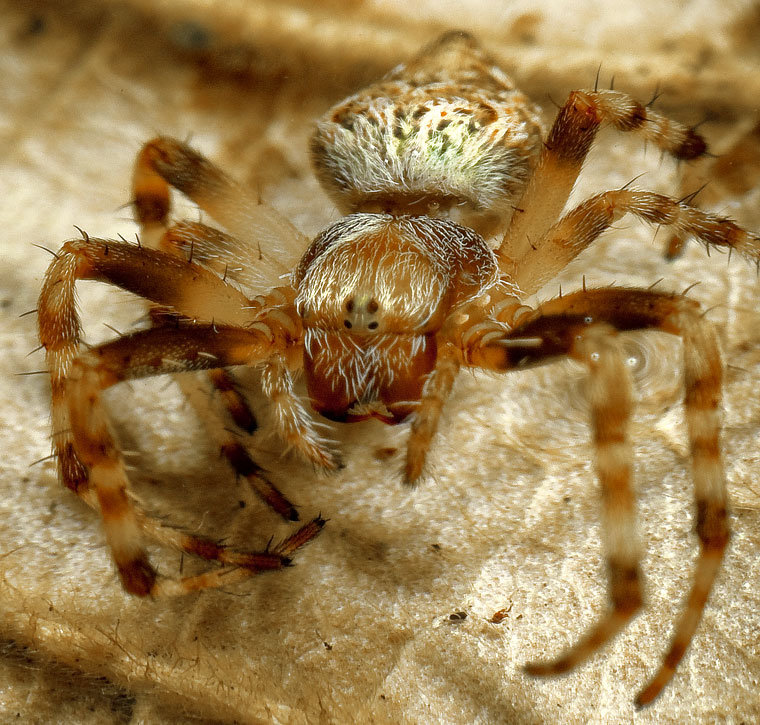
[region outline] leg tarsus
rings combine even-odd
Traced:
[[[155,596],[174,596],[187,594],[191,592],[233,584],[260,573],[282,569],[290,564],[290,556],[318,535],[326,522],[322,517],[318,516],[275,547],[271,551],[249,554],[244,553],[238,554],[226,549],[226,566],[220,569],[177,580],[166,578],[158,578],[151,593]]]

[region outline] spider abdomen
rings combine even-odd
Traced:
[[[380,82],[329,110],[317,125],[311,140],[312,161],[322,184],[345,212],[358,211],[454,215],[469,226],[481,228],[477,218],[490,211],[483,224],[493,223],[492,216],[508,216],[531,173],[532,164],[541,146],[541,124],[538,112],[512,82],[475,43],[471,37],[463,33],[449,33],[428,49],[425,66],[400,66]],[[460,59],[463,46],[475,67],[445,62],[454,55]]]

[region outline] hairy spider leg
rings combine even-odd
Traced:
[[[223,323],[245,323],[245,297],[234,288],[222,284],[212,273],[153,251],[118,242],[85,239],[68,242],[58,254],[48,270],[40,297],[38,312],[40,339],[45,348],[51,379],[53,404],[52,408],[54,448],[58,457],[63,484],[76,491],[87,487],[87,475],[70,450],[68,416],[65,410],[63,393],[69,368],[78,351],[81,338],[81,327],[75,301],[75,284],[78,279],[93,278],[110,279],[120,286],[149,298],[166,298],[173,307],[184,311],[187,316],[203,318],[207,305],[211,316]]]
[[[103,389],[128,378],[263,362],[287,347],[291,332],[279,317],[263,317],[247,328],[227,326],[247,320],[243,295],[207,270],[165,254],[119,242],[84,239],[66,243],[46,274],[38,309],[41,341],[44,345],[51,374],[54,445],[63,482],[101,512],[112,553],[126,589],[138,595],[180,593],[204,586],[218,586],[230,580],[211,573],[182,582],[157,577],[141,544],[141,530],[148,517],[137,513],[128,495],[125,466],[111,435],[100,398]],[[142,295],[156,303],[176,308],[183,317],[201,317],[205,302],[219,314],[220,323],[173,328],[161,327],[126,336],[79,354],[81,329],[73,295],[76,279],[102,279]],[[255,572],[285,566],[288,557],[281,553],[312,539],[320,527],[311,521],[279,548],[260,554],[239,554],[201,537],[175,532],[157,523],[144,531],[182,550]]]
[[[619,131],[633,131],[677,159],[687,160],[699,157],[705,152],[705,141],[691,129],[652,111],[626,94],[615,91],[594,91],[584,90],[572,92],[556,117],[535,169],[516,208],[498,251],[501,269],[512,276],[520,269],[524,258],[531,252],[541,256],[542,260],[552,268],[551,255],[542,253],[541,241],[547,230],[559,217],[567,201],[602,122],[608,121]]]
[[[304,250],[310,241],[288,221],[273,209],[261,203],[251,191],[232,179],[207,159],[188,145],[167,137],[159,137],[145,144],[138,156],[135,167],[133,184],[134,202],[139,222],[146,225],[159,222],[165,229],[169,206],[169,186],[177,189],[223,226],[236,243],[235,257],[261,271],[268,285],[281,274],[290,272],[290,266],[282,261],[292,255],[292,249]]]
[[[743,194],[760,185],[760,122],[757,122],[753,127],[727,146],[713,150],[714,155],[710,157],[703,157],[699,163],[689,165],[681,176],[680,183],[680,194],[692,204],[697,196],[701,205],[716,207],[726,196]],[[681,255],[687,239],[679,234],[673,234],[668,240],[665,246],[665,257],[671,261]]]
[[[265,258],[265,250],[250,249],[234,237],[221,230],[203,223],[184,220],[176,223],[167,229],[160,241],[160,249],[185,259],[190,259],[211,269],[224,279],[232,282],[247,291],[255,291],[261,288],[268,290],[280,283],[280,277],[276,276],[270,280],[263,280],[261,271],[256,265]]]
[[[266,358],[273,347],[266,335],[258,330],[199,325],[185,330],[153,329],[136,333],[94,348],[74,359],[69,373],[65,392],[75,453],[90,472],[90,484],[95,492],[110,547],[125,588],[138,596],[183,593],[202,586],[219,586],[226,582],[223,573],[215,572],[178,581],[157,577],[141,544],[141,524],[146,517],[137,515],[127,492],[128,486],[124,464],[112,438],[100,399],[103,390],[121,381],[140,377],[208,368],[217,365],[251,364]],[[206,538],[180,532],[162,525],[157,531],[159,540],[189,553],[230,566],[242,567],[254,573],[280,568],[290,562],[283,552],[292,546],[292,537],[282,546],[260,553],[237,552]],[[315,536],[321,526],[319,518],[297,532],[303,544]]]
[[[544,233],[533,248],[528,249],[522,257],[514,274],[515,283],[527,294],[533,293],[554,277],[573,259],[591,244],[602,233],[628,212],[647,222],[670,227],[679,235],[692,237],[705,245],[735,250],[747,258],[756,261],[760,260],[760,236],[743,229],[730,219],[698,209],[685,203],[655,192],[622,189],[598,194],[576,206]]]
[[[184,254],[251,290],[276,284],[280,275],[287,269],[278,250],[294,242],[305,248],[307,241],[293,226],[273,210],[253,199],[248,191],[187,145],[163,136],[147,143],[138,155],[133,179],[135,206],[138,218],[145,226],[160,224],[165,226],[169,211],[169,187],[174,186],[234,233],[229,234],[200,223],[184,222],[171,227],[160,237],[159,248],[184,258]],[[280,435],[310,461],[324,468],[335,469],[338,460],[325,441],[316,434],[308,414],[293,391],[293,382],[286,365],[277,366],[277,376],[272,375],[272,363],[264,368],[264,391],[274,405],[274,421]],[[255,474],[257,486],[263,486],[282,497],[228,427],[219,425],[207,415],[207,407],[200,398],[200,417],[213,437],[220,439],[220,449],[238,475],[249,477]],[[238,390],[233,373],[219,370],[209,376],[211,384],[216,388],[232,422],[248,434],[255,428],[255,419],[246,400]],[[280,294],[281,299],[254,298],[249,307],[260,309],[264,304],[285,305],[289,300]],[[191,380],[179,382],[185,395],[196,408],[198,398]],[[298,520],[297,512],[291,507],[281,513],[292,520]]]
[[[577,644],[553,662],[528,664],[527,671],[537,675],[560,674],[583,662],[609,640],[637,611],[641,602],[633,501],[630,486],[631,453],[626,424],[630,415],[630,383],[609,327],[619,330],[656,329],[680,336],[683,341],[685,398],[684,405],[691,454],[696,504],[696,530],[700,543],[700,552],[685,611],[677,624],[670,647],[656,675],[636,699],[639,707],[651,702],[671,678],[692,639],[724,555],[729,536],[726,487],[719,443],[719,415],[722,369],[716,332],[701,314],[698,304],[681,296],[634,289],[614,288],[579,292],[544,303],[532,313],[524,315],[503,340],[526,338],[541,342],[530,346],[508,345],[491,337],[482,345],[475,338],[466,354],[469,364],[494,370],[507,371],[567,354],[586,363],[590,371],[589,382],[597,472],[602,487],[602,503],[606,511],[606,540],[612,610]]]
[[[452,343],[447,342],[440,345],[435,366],[425,381],[419,403],[412,416],[411,429],[407,445],[405,472],[405,482],[412,484],[417,480],[422,472],[427,453],[438,426],[442,410],[449,395],[461,365],[461,355]]]

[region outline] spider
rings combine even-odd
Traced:
[[[627,429],[631,411],[631,381],[617,338],[622,331],[652,329],[680,336],[683,340],[685,409],[692,458],[700,552],[686,605],[663,663],[636,703],[651,703],[672,676],[694,634],[728,542],[727,499],[718,437],[722,366],[716,333],[695,302],[680,294],[629,288],[584,289],[531,307],[522,304],[625,213],[671,229],[674,234],[760,260],[760,239],[729,220],[661,194],[627,188],[603,192],[562,213],[601,124],[636,134],[678,160],[703,156],[706,143],[694,130],[665,118],[621,92],[597,89],[571,92],[544,141],[539,111],[468,34],[451,31],[377,83],[332,108],[318,121],[309,146],[317,176],[344,216],[310,242],[287,221],[186,144],[164,137],[151,140],[138,154],[133,179],[133,198],[141,233],[138,244],[85,237],[65,243],[46,273],[38,307],[39,331],[51,374],[54,451],[62,483],[100,512],[114,562],[126,590],[138,596],[184,594],[287,565],[297,550],[316,536],[326,521],[317,516],[284,541],[263,551],[245,552],[171,527],[147,515],[130,497],[127,472],[101,404],[102,391],[123,380],[204,369],[236,427],[251,432],[256,423],[230,368],[257,365],[282,439],[319,467],[335,468],[337,457],[294,388],[294,374],[302,372],[312,410],[329,420],[350,423],[370,418],[410,426],[404,474],[407,483],[418,481],[454,380],[462,367],[508,372],[570,356],[586,366],[597,474],[602,490],[611,607],[577,644],[553,661],[526,665],[535,676],[562,673],[585,661],[625,626],[642,604],[631,475],[632,455]],[[91,348],[83,347],[74,289],[79,279],[100,280],[133,292],[152,303],[152,326]],[[227,433],[219,446],[232,467],[283,519],[299,520],[294,505],[270,482],[234,433]],[[222,568],[179,579],[159,575],[147,558],[144,536],[221,564]],[[252,298],[241,291],[280,250],[294,241],[306,250],[287,280]],[[170,187],[182,192],[224,227],[223,231],[199,222],[170,223]]]

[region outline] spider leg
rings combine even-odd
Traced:
[[[247,303],[245,297],[234,289],[224,284],[210,272],[155,251],[137,247],[125,243],[93,239],[71,241],[65,244],[48,270],[39,300],[38,311],[40,340],[46,349],[46,357],[51,379],[53,434],[53,446],[58,458],[62,483],[76,492],[84,492],[87,487],[87,473],[73,453],[69,421],[64,395],[67,375],[79,348],[81,337],[81,326],[75,303],[75,284],[78,279],[97,279],[106,280],[180,312],[189,317],[202,317],[205,313],[204,299],[208,303],[212,315],[226,322],[244,324],[246,315],[239,309]]]
[[[635,499],[631,484],[632,472],[632,451],[628,433],[628,425],[631,413],[631,379],[611,328],[605,324],[590,325],[576,336],[569,354],[586,365],[589,371],[588,393],[590,402],[597,475],[600,481],[610,598],[613,606],[576,644],[554,661],[528,664],[525,668],[530,675],[546,675],[566,672],[583,662],[619,632],[637,612],[642,602],[639,562],[640,553],[635,524]]]
[[[728,144],[723,144],[720,148],[713,149],[715,156],[701,159],[699,163],[691,164],[685,168],[680,180],[679,190],[684,199],[701,207],[717,207],[728,197],[735,197],[757,187],[760,182],[760,122],[755,125]],[[677,258],[682,253],[686,238],[674,233],[668,240],[665,246],[665,257],[670,260]]]
[[[261,330],[273,340],[293,339],[299,335],[298,322],[276,307],[288,301],[287,290],[275,289],[267,296],[250,300],[205,268],[165,253],[124,243],[97,239],[87,239],[67,242],[48,271],[39,304],[40,338],[46,348],[53,389],[54,448],[58,455],[63,483],[74,491],[86,484],[86,475],[70,453],[68,426],[62,392],[68,368],[78,349],[81,332],[74,299],[74,284],[77,279],[94,279],[111,282],[177,313],[181,318],[211,320],[220,324],[233,324]],[[296,510],[267,479],[233,435],[227,432],[224,439],[219,441],[221,450],[237,474],[246,479],[257,493],[276,511],[288,520],[299,520]],[[226,382],[231,374],[219,371],[217,381],[225,380],[228,409],[234,414],[236,403],[243,398]],[[322,457],[330,455],[321,439],[312,434],[312,442],[322,446]],[[193,387],[180,378],[178,383],[189,398]],[[273,308],[263,319],[256,316],[265,308]],[[245,417],[247,404],[237,419]]]
[[[693,159],[705,153],[705,141],[691,129],[658,114],[620,91],[573,91],[556,117],[535,170],[516,209],[498,252],[501,259],[502,270],[510,274],[520,266],[516,263],[532,246],[536,246],[546,231],[560,216],[602,122],[608,121],[619,131],[637,133],[677,159]]]
[[[567,354],[583,360],[593,370],[602,360],[615,358],[607,344],[602,345],[588,332],[599,323],[619,330],[658,329],[683,338],[685,400],[684,405],[691,454],[696,504],[696,531],[701,545],[685,610],[677,623],[670,646],[656,675],[636,699],[639,706],[649,704],[669,681],[693,637],[722,560],[729,537],[726,489],[719,442],[719,415],[722,367],[715,330],[701,316],[698,305],[685,297],[640,290],[614,288],[580,292],[544,303],[536,311],[524,315],[504,339],[517,344],[502,344],[484,331],[473,337],[465,356],[469,364],[504,371]],[[611,525],[623,531],[632,531],[632,510],[628,503],[627,480],[631,454],[621,425],[627,417],[629,385],[619,385],[614,363],[603,363],[610,366],[602,376],[590,376],[592,412],[597,449],[597,468]],[[558,674],[585,660],[607,641],[638,606],[638,572],[632,565],[634,553],[629,536],[612,532],[608,539],[613,611],[575,647],[553,662],[530,665],[528,670],[536,674]],[[530,340],[531,344],[520,345],[521,339]]]
[[[296,242],[303,249],[308,241],[285,219],[253,198],[248,191],[187,145],[169,138],[157,138],[145,145],[138,156],[133,177],[134,202],[138,220],[151,237],[153,229],[166,227],[169,210],[169,186],[175,186],[234,234],[229,234],[200,223],[183,222],[168,229],[160,238],[159,247],[182,258],[186,255],[253,290],[274,283],[287,269],[283,262],[283,248]],[[289,373],[285,370],[276,376],[268,375],[269,365],[263,370],[269,397],[275,401],[275,420],[284,438],[320,466],[335,467],[335,458],[326,448],[324,441],[315,434],[308,415],[293,394]],[[219,370],[209,376],[210,382],[217,389],[232,421],[249,434],[256,423],[246,399],[237,392],[233,373]],[[270,501],[276,500],[274,487],[260,475],[261,470],[229,433],[220,447],[237,472],[249,478],[256,471],[256,489]],[[180,386],[192,405],[195,400],[191,381],[181,381]],[[283,513],[289,518],[298,519],[293,506]],[[261,492],[260,486],[267,488],[269,493]],[[282,507],[274,507],[283,514]],[[207,421],[208,429],[214,424]]]
[[[653,192],[622,189],[597,194],[568,212],[542,236],[534,247],[528,249],[518,260],[514,273],[514,280],[526,295],[535,292],[545,283],[556,276],[567,264],[627,212],[647,222],[668,226],[681,236],[693,237],[705,245],[733,249],[752,260],[760,260],[760,236],[743,229],[730,219],[701,210],[669,197]]]
[[[51,376],[53,431],[53,442],[62,482],[101,512],[111,547],[126,588],[138,594],[159,593],[162,587],[142,548],[140,532],[147,519],[134,510],[127,493],[125,467],[111,436],[99,399],[103,389],[125,378],[260,362],[288,346],[293,323],[280,316],[261,317],[248,328],[185,324],[176,329],[165,326],[127,336],[78,356],[81,328],[74,298],[77,279],[97,279],[111,282],[175,310],[186,319],[202,314],[204,296],[221,316],[242,324],[250,313],[239,310],[246,298],[207,270],[162,253],[118,242],[85,239],[69,242],[62,248],[47,272],[38,307],[41,343],[45,346]],[[265,551],[262,559],[250,560],[200,538],[164,532],[159,537],[180,548],[252,570],[283,566],[282,555]],[[228,455],[228,460],[259,489],[271,505],[292,520],[293,507],[276,492],[283,504],[278,508],[264,489],[274,489],[258,472],[246,456]],[[160,528],[144,526],[155,534]]]
[[[167,137],[159,137],[147,143],[138,154],[133,177],[134,203],[138,219],[145,231],[152,229],[165,229],[169,208],[169,186],[174,187],[188,197],[222,225],[237,243],[236,257],[250,261],[255,260],[258,268],[271,270],[276,276],[289,271],[281,262],[295,243],[301,251],[305,249],[309,241],[288,221],[274,210],[263,204],[246,188],[229,177],[207,159],[187,145]]]
[[[153,329],[128,335],[79,355],[72,363],[67,380],[65,394],[75,455],[89,471],[90,487],[95,494],[109,545],[124,585],[128,591],[142,596],[186,592],[203,582],[206,587],[219,575],[211,573],[186,583],[160,579],[149,562],[141,543],[146,518],[136,510],[128,494],[128,483],[124,463],[110,432],[105,412],[100,401],[103,390],[121,381],[145,376],[256,362],[267,358],[273,345],[262,331],[199,325],[182,330]],[[289,562],[282,547],[259,553],[237,552],[205,538],[172,530],[160,525],[151,525],[146,529],[161,541],[205,559],[218,561],[225,565],[241,567],[253,573],[281,568]],[[303,544],[317,534],[321,526],[318,519],[304,526],[296,535]]]
[[[326,522],[323,518],[317,517],[302,527],[292,535],[275,546],[260,553],[233,552],[226,548],[226,565],[221,568],[177,580],[165,578],[158,579],[153,595],[158,596],[175,596],[205,589],[231,585],[247,578],[254,574],[277,569],[290,563],[290,558],[299,548],[313,539],[321,530]],[[201,552],[197,549],[190,552],[203,557]],[[209,551],[213,552],[219,545],[212,543],[212,547]],[[199,540],[205,545],[209,540]],[[272,561],[277,562],[277,566],[271,566]],[[258,565],[258,569],[253,568],[254,562]],[[214,555],[207,558],[218,559]]]
[[[65,326],[76,325],[78,339],[79,329],[73,294],[73,284],[81,278],[109,282],[170,310],[184,319],[214,321],[220,324],[245,326],[251,324],[254,318],[251,309],[252,302],[242,293],[205,268],[162,252],[119,241],[87,238],[66,242],[48,270],[41,295],[47,313],[61,318],[58,324]]]
[[[150,564],[142,544],[144,516],[137,513],[128,493],[128,481],[123,460],[112,437],[101,401],[102,391],[121,381],[140,377],[239,364],[253,364],[265,360],[272,351],[273,343],[259,330],[199,325],[179,330],[156,328],[128,335],[79,355],[71,364],[64,391],[70,422],[74,453],[89,472],[89,484],[96,497],[106,534],[118,571],[127,590],[140,596],[187,592],[203,583],[217,581],[212,573],[186,584],[160,578]],[[208,539],[151,525],[149,529],[160,540],[205,559],[216,560],[225,565],[238,566],[254,573],[280,568],[289,562],[278,546],[272,552],[248,553],[234,551]],[[299,531],[303,544],[317,534],[321,526],[311,522]]]
[[[258,263],[264,259],[264,252],[258,249],[249,249],[247,244],[242,244],[234,237],[218,229],[199,222],[181,221],[168,228],[161,238],[159,248],[184,259],[189,258],[213,270],[222,278],[236,282],[242,289],[251,290],[276,286],[279,282],[279,278],[267,278],[258,267]]]
[[[458,352],[450,342],[440,346],[435,367],[428,377],[423,387],[421,398],[412,418],[411,429],[407,445],[407,452],[405,470],[405,481],[409,484],[415,483],[421,474],[429,447],[437,429],[443,407],[450,393],[461,364]]]
[[[329,450],[325,440],[318,435],[314,429],[310,416],[294,392],[292,377],[282,356],[276,355],[269,358],[262,368],[262,385],[264,393],[272,404],[275,424],[280,436],[291,446],[295,448],[307,459],[324,468],[334,469],[338,466],[335,454]]]

